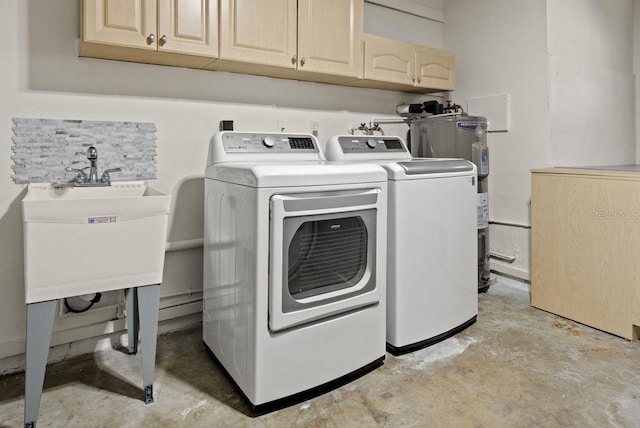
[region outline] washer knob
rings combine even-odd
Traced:
[[[366,143],[369,148],[373,149],[377,147],[377,143],[376,139],[371,138],[369,139],[368,139]]]
[[[275,140],[273,137],[269,136],[266,136],[262,138],[262,143],[265,147],[269,148],[273,148],[275,144]]]

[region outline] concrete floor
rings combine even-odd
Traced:
[[[158,344],[154,404],[145,406],[142,401],[140,359],[117,350],[111,350],[48,366],[38,423],[38,427],[136,427],[140,426],[191,427],[524,427],[532,426],[640,427],[640,345],[587,327],[530,307],[528,293],[508,285],[506,280],[499,280],[487,293],[479,296],[478,322],[457,336],[426,349],[399,357],[388,355],[383,366],[353,382],[316,398],[285,409],[258,417],[248,416],[249,408],[206,352],[201,341],[201,328],[195,328],[159,337]],[[22,427],[23,407],[23,373],[0,378],[0,427]]]

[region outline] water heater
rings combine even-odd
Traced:
[[[465,113],[437,115],[413,119],[410,123],[410,139],[411,153],[415,157],[462,158],[473,162],[477,168],[478,189],[477,202],[478,288],[479,292],[487,291],[490,285],[489,236],[488,178],[489,172],[489,153],[487,143],[487,121],[485,117],[471,116]]]

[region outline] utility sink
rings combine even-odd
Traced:
[[[22,203],[24,227],[25,282],[25,298],[26,304],[85,294],[161,283],[163,269],[167,226],[171,197],[152,188],[146,182],[138,181],[114,182],[109,187],[79,187],[70,185],[30,184]]]

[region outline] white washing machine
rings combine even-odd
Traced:
[[[205,177],[204,288],[203,341],[257,412],[271,411],[316,395],[361,375],[381,365],[385,356],[386,240],[387,179],[385,171],[377,165],[327,164],[314,136],[265,133],[221,132],[212,137]]]
[[[345,135],[332,137],[328,142],[325,153],[328,160],[361,162],[372,162],[384,167],[388,174],[388,185],[387,318],[386,336],[387,350],[396,356],[434,344],[461,331],[476,321],[478,310],[477,284],[476,211],[476,166],[471,162],[461,159],[412,158],[402,138],[387,136],[361,136]]]

